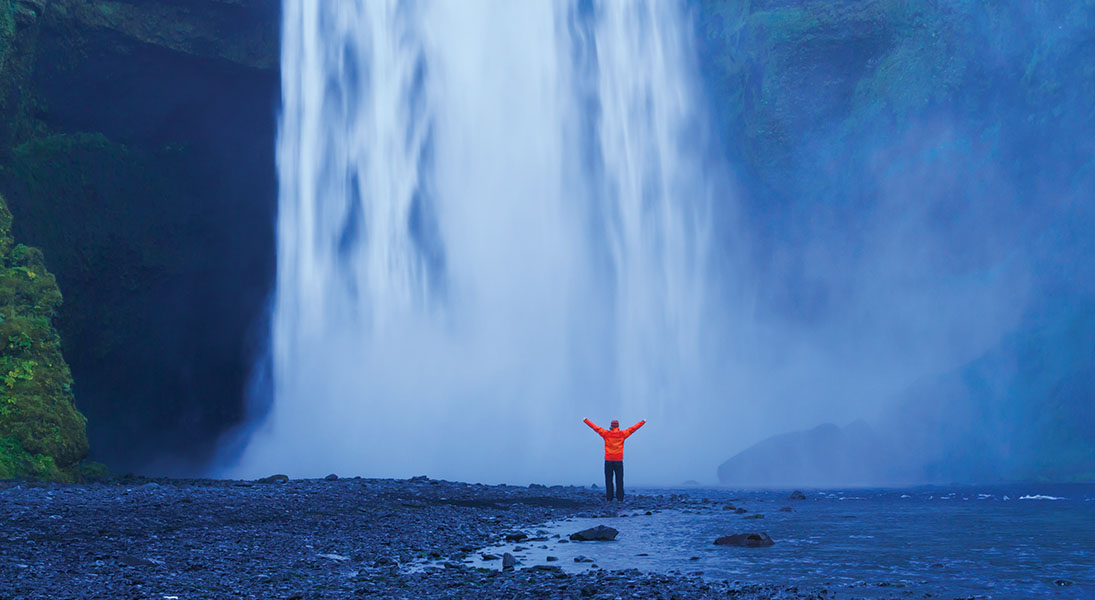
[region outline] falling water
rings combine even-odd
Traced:
[[[699,426],[704,417],[688,410],[690,398],[704,387],[704,321],[711,294],[706,288],[710,197],[695,147],[699,131],[688,18],[682,6],[660,0],[625,2],[430,2],[285,0],[282,51],[283,102],[277,157],[280,182],[277,287],[272,326],[274,403],[243,454],[237,471],[251,475],[275,470],[313,476],[332,471],[390,477],[418,474],[483,481],[596,481],[599,439],[581,425],[581,417],[652,422],[628,447],[632,457],[654,452],[666,459],[640,472],[639,479],[679,482],[688,472],[691,442],[657,443],[668,427]]]

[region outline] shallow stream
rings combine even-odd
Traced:
[[[501,559],[483,560],[482,555],[515,554],[520,569],[542,564],[558,566],[569,572],[600,568],[614,570],[635,568],[644,571],[694,573],[714,579],[831,590],[840,597],[923,597],[1032,598],[1095,598],[1095,485],[1041,486],[1013,486],[809,492],[807,500],[790,500],[787,492],[738,492],[722,490],[640,490],[645,494],[680,495],[681,509],[650,513],[606,503],[605,516],[559,521],[526,532],[532,539],[483,549],[468,560],[472,566],[501,569]],[[777,542],[769,548],[720,547],[712,543],[719,536],[747,532],[766,532]],[[600,524],[620,530],[615,542],[570,542],[569,534]],[[743,513],[727,508],[727,504],[748,511]],[[585,556],[592,562],[575,562]]]

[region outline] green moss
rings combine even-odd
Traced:
[[[81,479],[86,481],[91,480],[104,480],[114,477],[105,464],[94,461],[86,461],[81,464],[79,471]]]
[[[31,478],[55,481],[70,481],[75,479],[75,473],[63,471],[57,467],[52,457],[39,454],[30,454],[21,446],[15,438],[0,438],[0,479],[25,478]]]
[[[60,338],[51,321],[62,300],[54,276],[46,269],[41,251],[14,242],[11,235],[12,216],[0,197],[0,438],[4,439],[2,477],[30,476],[53,479],[73,479],[78,477],[78,464],[87,455],[86,420],[75,407],[69,368],[62,355]]]
[[[0,0],[0,74],[4,73],[5,60],[10,50],[15,34],[15,24],[13,6],[11,0]]]

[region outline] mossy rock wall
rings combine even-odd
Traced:
[[[0,88],[14,90],[7,108],[0,106],[0,188],[15,216],[15,238],[42,249],[66,299],[55,320],[75,380],[77,406],[87,417],[91,456],[118,470],[137,471],[169,460],[177,470],[199,471],[223,432],[237,425],[245,413],[248,379],[264,334],[267,302],[273,284],[276,193],[273,150],[276,126],[279,0],[0,0],[0,8],[27,5],[21,18],[12,11],[15,36],[8,64],[19,64],[19,78],[0,78]]]
[[[0,345],[0,478],[31,476],[53,479],[74,479],[78,477],[79,462],[89,454],[85,430],[86,420],[75,407],[70,370],[62,355],[60,338],[51,321],[63,300],[54,276],[46,269],[42,253],[37,249],[14,243],[11,234],[12,216],[0,197]]]

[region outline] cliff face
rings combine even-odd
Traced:
[[[47,30],[65,33],[67,44],[80,45],[97,36],[113,36],[116,41],[158,47],[176,53],[197,58],[217,59],[243,67],[260,70],[276,70],[278,66],[278,0],[194,0],[122,1],[101,0],[89,2],[85,0],[39,0],[40,11]]]
[[[12,216],[0,196],[0,479],[26,476],[50,479],[77,479],[80,462],[88,453],[84,418],[74,406],[71,374],[61,352],[59,336],[52,323],[61,298],[54,276],[46,269],[42,253],[36,249],[15,243],[11,236]]]
[[[1049,478],[1092,480],[1095,433],[1078,431],[1076,423],[1091,423],[1091,349],[1076,346],[1077,332],[1089,332],[1095,297],[1095,244],[1088,232],[1095,226],[1095,89],[1095,4],[1088,2],[904,2],[889,0],[708,0],[698,4],[698,35],[709,99],[718,112],[722,149],[733,158],[742,184],[743,226],[757,240],[758,311],[773,323],[802,334],[829,329],[831,347],[877,347],[914,361],[925,356],[914,351],[949,313],[958,315],[930,351],[940,355],[967,341],[965,332],[980,326],[995,333],[894,398],[877,398],[878,409],[891,408],[872,424],[887,448],[865,433],[831,427],[772,438],[730,460],[720,472],[723,483],[823,482],[890,482]],[[862,334],[882,323],[896,332],[877,342]],[[990,286],[1000,291],[985,299],[965,292]],[[902,329],[903,320],[922,327]]]
[[[275,0],[154,0],[148,1],[0,0],[0,186],[15,217],[16,238],[41,247],[67,299],[56,320],[72,370],[77,404],[87,416],[92,455],[119,470],[139,469],[165,456],[177,457],[178,464],[158,467],[185,469],[199,466],[220,432],[241,419],[248,377],[264,327],[264,308],[273,278],[273,226],[277,200],[273,158],[277,97],[279,3]]]
[[[0,191],[9,201],[16,239],[40,247],[66,298],[56,322],[75,379],[75,401],[87,416],[92,455],[119,469],[137,469],[165,455],[199,466],[220,433],[242,419],[250,370],[265,330],[264,311],[273,284],[276,183],[273,158],[278,98],[279,0],[0,0]],[[729,156],[741,184],[741,226],[755,244],[759,312],[807,328],[862,307],[839,284],[821,277],[804,248],[823,249],[829,270],[855,275],[870,271],[860,258],[884,254],[870,244],[896,237],[879,225],[910,222],[942,240],[923,263],[905,262],[897,286],[919,277],[987,272],[1002,247],[1032,258],[1034,287],[1086,303],[1095,292],[1076,283],[1095,280],[1090,263],[1072,257],[1092,254],[1090,203],[1076,193],[1095,182],[1094,49],[1089,32],[1095,13],[1092,2],[905,2],[894,0],[701,0],[693,3],[704,84],[715,112],[720,154]],[[1052,301],[1034,300],[1031,311],[1045,315],[1058,309]],[[894,246],[917,240],[897,236]]]

